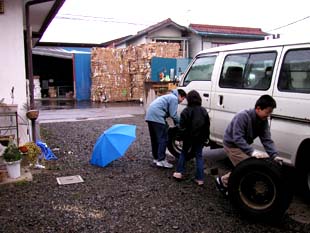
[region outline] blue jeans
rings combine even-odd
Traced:
[[[147,121],[150,135],[151,141],[152,150],[153,158],[159,160],[157,161],[161,161],[165,159],[166,157],[166,151],[168,139],[168,125],[150,121]]]
[[[189,150],[192,146],[191,152],[195,153],[196,164],[196,168],[195,179],[200,180],[204,180],[204,173],[203,168],[204,170],[204,164],[202,156],[202,152],[203,144],[201,143],[194,143],[191,145],[190,145],[185,142],[184,142],[181,153],[178,160],[176,171],[183,174],[185,170],[185,165],[186,161],[185,157],[186,157]]]

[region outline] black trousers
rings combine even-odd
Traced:
[[[150,135],[153,158],[159,161],[161,161],[165,159],[166,155],[166,151],[168,139],[168,125],[150,121],[147,121]]]

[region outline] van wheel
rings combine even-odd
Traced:
[[[298,151],[297,161],[296,162],[296,170],[298,175],[297,178],[296,183],[298,186],[298,193],[306,202],[310,203],[310,161],[309,152],[310,148],[309,145],[310,141],[308,140],[307,140],[303,142]]]
[[[298,176],[299,181],[297,181],[299,186],[299,192],[303,198],[307,203],[310,203],[310,168],[306,169],[304,169],[301,173],[299,177]]]
[[[270,220],[279,219],[283,216],[292,200],[293,194],[288,184],[289,183],[285,178],[281,165],[269,159],[262,159],[250,158],[241,162],[235,167],[230,176],[228,186],[228,193],[233,204],[247,217],[266,221]]]
[[[178,128],[176,127],[170,127],[168,130],[168,140],[167,147],[169,151],[174,157],[178,158],[181,152],[182,147],[183,143],[183,142],[178,135]]]
[[[178,128],[176,127],[170,127],[168,130],[168,140],[167,147],[169,151],[175,158],[179,158],[182,149],[183,143],[183,142],[179,135],[178,134]],[[190,148],[187,158],[186,156],[186,160],[189,160],[195,157],[194,153],[191,152],[191,150]],[[209,142],[207,140],[203,145],[207,147]]]

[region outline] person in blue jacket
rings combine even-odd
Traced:
[[[225,151],[234,166],[243,160],[251,156],[258,158],[263,158],[270,157],[275,159],[278,154],[272,139],[268,122],[268,118],[276,107],[276,101],[269,95],[262,95],[256,102],[255,107],[252,109],[242,111],[235,115],[225,131],[223,142]],[[226,196],[228,195],[227,188],[230,172],[220,177],[216,177],[216,184],[219,190]],[[251,145],[258,136],[267,153],[256,151]]]
[[[167,161],[166,160],[166,150],[168,138],[168,130],[169,126],[166,120],[168,117],[172,118],[175,125],[178,125],[179,121],[179,117],[177,113],[178,104],[182,102],[186,97],[186,92],[181,89],[177,89],[179,90],[174,90],[170,93],[162,96],[157,97],[149,106],[146,112],[145,119],[148,125],[151,141],[153,160],[154,164],[159,167],[170,168],[174,166]]]

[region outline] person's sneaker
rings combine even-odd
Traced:
[[[226,188],[223,184],[220,176],[218,176],[217,178],[216,176],[215,182],[218,189],[226,198],[228,195],[228,191],[227,186]]]
[[[157,161],[156,164],[157,167],[171,168],[174,166],[165,160],[161,160],[163,161]]]
[[[183,178],[183,177],[182,173],[176,172],[173,173],[173,178],[175,178],[177,180],[182,180]]]
[[[153,159],[153,164],[155,164],[159,161],[157,159]]]
[[[199,186],[203,186],[204,185],[204,181],[202,180],[200,180],[194,179],[194,182]]]

